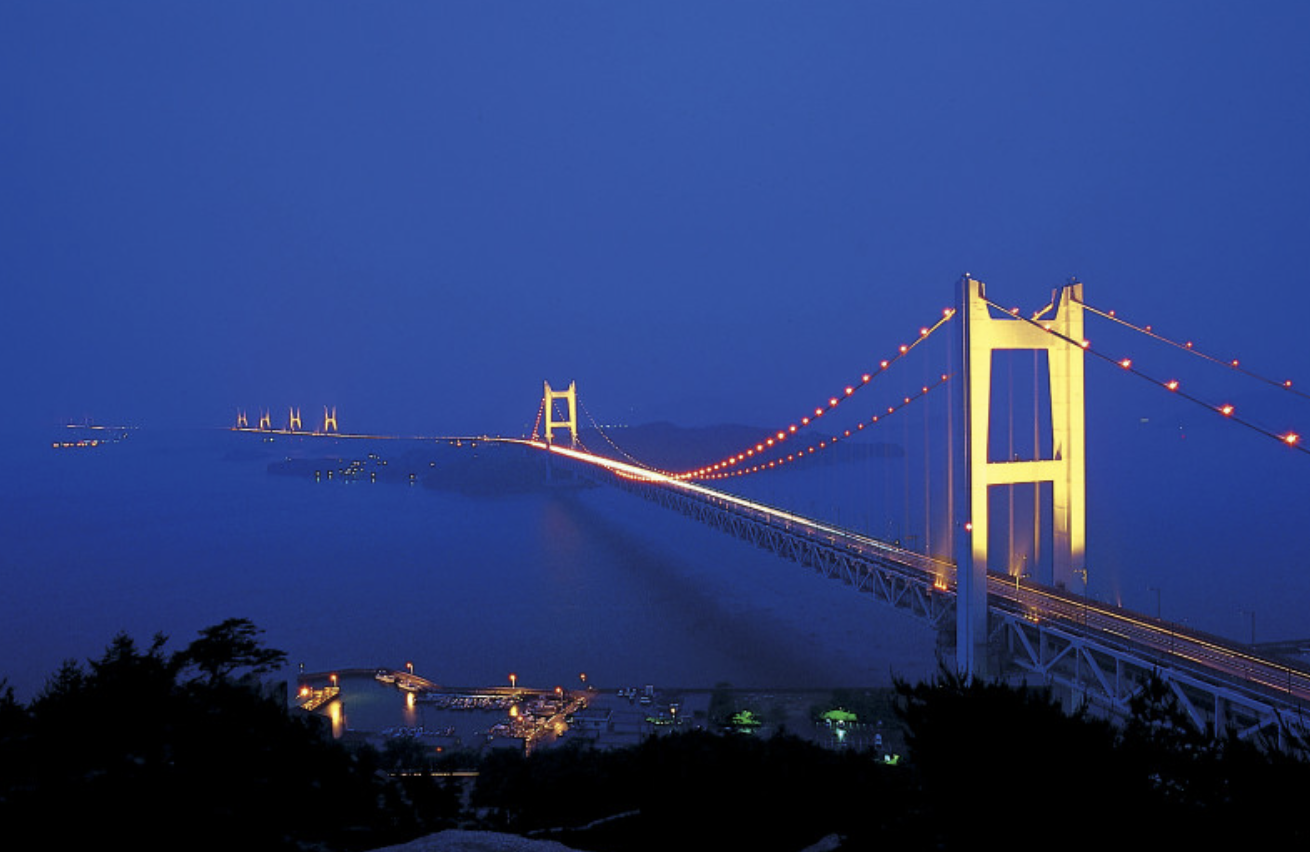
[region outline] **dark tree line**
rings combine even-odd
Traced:
[[[425,776],[397,778],[386,770],[439,769],[437,759],[411,742],[381,750],[341,746],[311,717],[289,710],[285,696],[262,687],[259,676],[279,669],[286,655],[264,647],[252,623],[236,618],[206,630],[182,651],[168,653],[161,635],[144,648],[122,634],[94,661],[65,663],[30,704],[23,705],[0,683],[0,821],[7,843],[35,836],[41,846],[152,849],[373,850],[454,825],[541,834],[579,849],[607,852],[715,848],[794,852],[836,834],[845,849],[972,849],[998,838],[1026,846],[1048,843],[1074,849],[1162,843],[1210,848],[1240,840],[1256,848],[1303,848],[1310,837],[1298,809],[1310,796],[1310,763],[1304,738],[1284,748],[1196,731],[1161,683],[1146,683],[1129,722],[1118,726],[1057,706],[1046,693],[940,675],[934,682],[896,684],[895,708],[905,728],[908,758],[894,767],[863,751],[826,749],[790,733],[766,737],[697,731],[653,737],[634,747],[607,751],[580,744],[522,754],[502,751],[445,758],[480,772],[467,812],[449,783]]]
[[[629,814],[588,830],[548,834],[574,847],[605,852],[651,852],[673,848],[751,849],[755,852],[795,852],[835,833],[845,849],[985,849],[998,840],[1023,848],[1046,844],[1068,849],[1146,848],[1157,843],[1163,848],[1212,848],[1240,841],[1248,848],[1305,848],[1310,832],[1298,808],[1310,798],[1310,763],[1306,741],[1293,735],[1286,749],[1234,736],[1215,737],[1194,728],[1163,683],[1146,683],[1125,725],[1062,709],[1046,692],[942,675],[932,682],[896,684],[896,710],[905,726],[909,760],[890,767],[869,753],[829,750],[790,734],[765,738],[697,732],[650,739],[636,748],[611,753],[581,748],[522,756],[502,754],[482,765],[478,803],[496,808],[506,829],[523,832],[582,825],[612,814]]]
[[[288,711],[284,691],[269,692],[256,677],[281,667],[286,655],[260,645],[258,631],[248,620],[232,619],[206,630],[183,650],[167,654],[163,635],[143,648],[127,635],[116,636],[101,657],[84,665],[67,661],[28,706],[21,705],[7,686],[0,697],[0,823],[9,839],[35,837],[43,848],[77,848],[83,844],[134,849],[366,849],[409,838],[438,826],[424,822],[401,786],[386,779],[367,751],[351,752],[330,739],[313,719]]]

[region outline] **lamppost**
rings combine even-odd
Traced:
[[[1087,605],[1089,577],[1088,572],[1088,568],[1085,566],[1078,569],[1074,569],[1073,573],[1080,575],[1084,585],[1083,605],[1082,607],[1084,627],[1087,621]]]

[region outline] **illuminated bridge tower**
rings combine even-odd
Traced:
[[[300,429],[302,424],[300,410],[296,408],[292,407],[289,410],[288,431],[294,432]]]
[[[324,408],[324,417],[322,433],[338,432],[336,410],[335,406],[329,410],[326,405]]]
[[[568,428],[571,447],[577,447],[577,414],[576,383],[572,381],[565,391],[554,391],[548,381],[544,383],[544,390],[545,437],[548,444],[553,442],[553,431],[557,428]],[[567,420],[555,420],[553,402],[557,399],[565,400],[567,405]]]
[[[1085,578],[1085,430],[1082,284],[1075,281],[1054,292],[1051,305],[1029,321],[1012,315],[994,316],[984,293],[984,284],[966,275],[961,279],[959,296],[962,343],[956,355],[963,380],[957,383],[958,416],[954,475],[955,558],[957,566],[957,671],[970,676],[987,676],[987,586],[989,523],[988,487],[1026,483],[1050,483],[1052,539],[1051,582],[1058,587],[1069,587],[1076,574]],[[1047,355],[1051,434],[1049,457],[1043,458],[1040,442],[1031,460],[991,459],[989,429],[991,418],[993,353],[999,350],[1045,351]]]

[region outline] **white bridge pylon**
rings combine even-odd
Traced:
[[[988,488],[1023,483],[1051,483],[1053,540],[1052,549],[1052,584],[1068,588],[1075,576],[1085,571],[1086,521],[1084,355],[1082,284],[1075,281],[1055,291],[1050,304],[1029,320],[1010,315],[994,316],[982,282],[965,275],[959,285],[960,344],[957,350],[959,374],[966,379],[957,385],[959,421],[956,425],[954,530],[957,573],[957,670],[970,677],[987,676],[988,601],[987,590],[989,523]],[[992,355],[999,350],[1044,350],[1047,354],[1051,429],[1050,458],[992,460],[989,455],[992,391]]]
[[[576,382],[571,382],[566,390],[560,391],[554,391],[548,381],[544,383],[544,395],[545,437],[548,444],[553,443],[553,431],[558,428],[568,428],[571,447],[576,447],[578,442]],[[557,398],[566,401],[567,419],[561,420],[554,419],[554,408],[553,403]]]

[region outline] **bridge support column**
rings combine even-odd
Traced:
[[[553,390],[549,382],[544,382],[544,393],[545,436],[547,443],[552,443],[554,428],[567,428],[570,436],[570,447],[577,447],[577,412],[576,383],[572,381],[566,390],[560,391]],[[566,402],[567,410],[567,420],[555,420],[553,401],[560,398]]]
[[[988,492],[989,486],[1051,482],[1053,538],[1052,583],[1066,588],[1085,567],[1085,419],[1083,327],[1082,284],[1074,282],[1056,291],[1048,308],[1029,321],[1009,315],[994,316],[985,296],[983,283],[965,275],[959,285],[960,346],[957,355],[957,397],[958,409],[954,481],[955,553],[957,568],[957,670],[968,677],[987,676],[987,590],[989,514]],[[993,461],[989,456],[992,353],[998,350],[1046,350],[1048,359],[1052,442],[1051,458]]]

